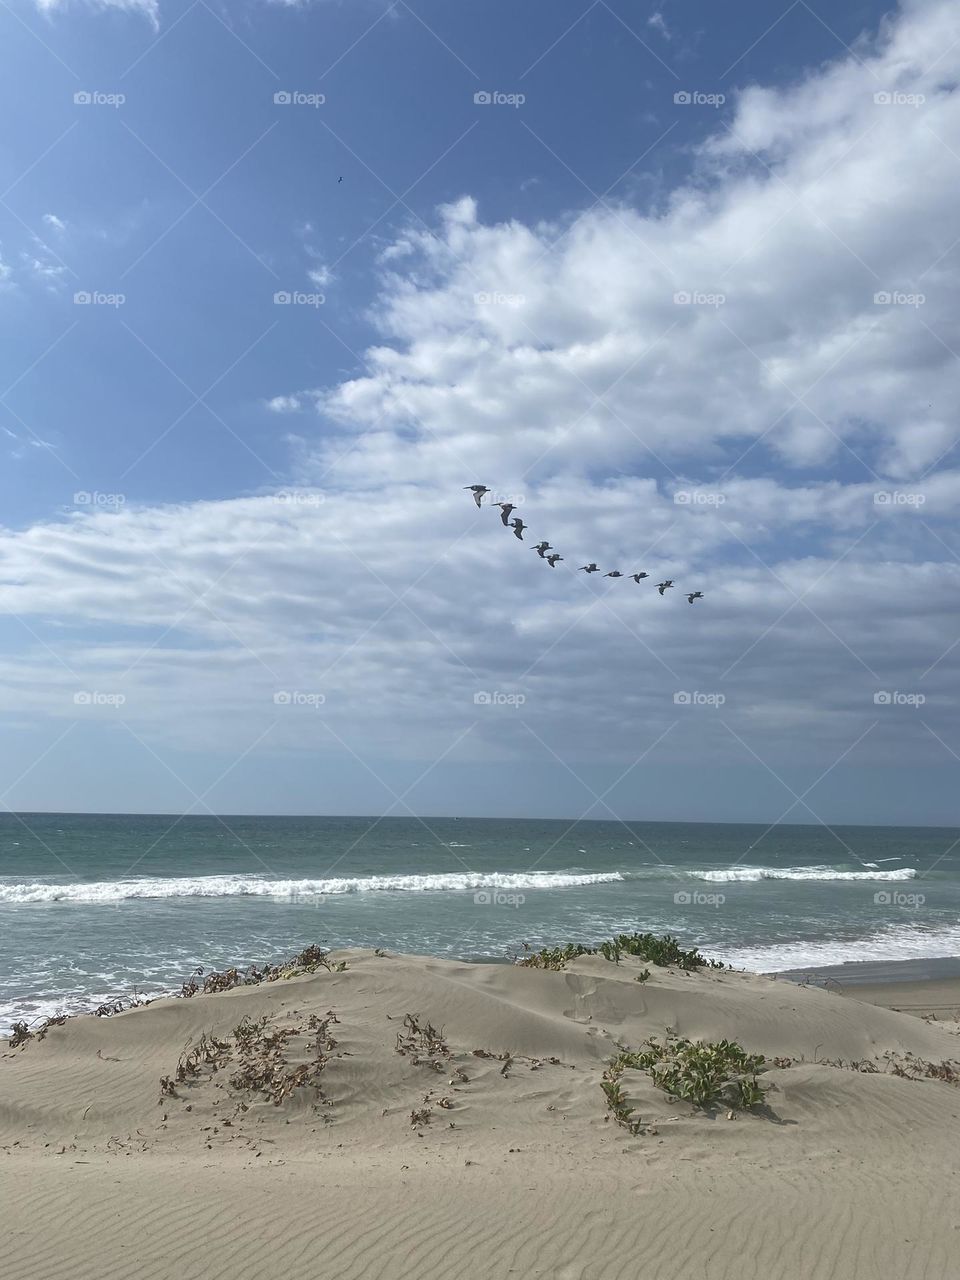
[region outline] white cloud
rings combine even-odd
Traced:
[[[42,216],[43,223],[52,229],[58,232],[64,232],[66,229],[66,224],[56,215],[52,213],[47,213]]]
[[[473,693],[493,688],[525,694],[523,719],[567,758],[582,750],[621,759],[636,751],[638,716],[651,739],[676,719],[676,690],[723,690],[725,719],[758,750],[782,743],[785,725],[804,732],[807,747],[849,743],[875,715],[876,689],[926,690],[925,718],[945,731],[957,713],[954,596],[960,571],[922,531],[916,510],[873,507],[872,495],[833,484],[788,491],[770,481],[740,481],[726,493],[723,509],[678,503],[645,478],[624,479],[583,490],[576,480],[552,482],[518,503],[531,531],[523,545],[503,530],[494,510],[475,511],[468,494],[413,484],[353,493],[305,488],[268,496],[158,508],[80,509],[67,519],[0,536],[0,607],[9,615],[33,617],[38,642],[4,665],[2,706],[74,719],[73,691],[90,688],[124,693],[126,721],[173,743],[207,747],[221,739],[225,722],[254,734],[276,720],[273,745],[316,743],[318,718],[277,711],[274,694],[287,689],[324,694],[324,722],[365,751],[430,760],[469,722],[477,724],[462,754],[473,759],[511,758],[530,745],[495,716],[477,719]],[[606,567],[651,572],[651,582],[588,580],[576,567],[594,556]],[[804,526],[835,546],[784,555],[777,549],[784,531]],[[854,546],[854,537],[875,517],[890,528],[889,546]],[[698,751],[719,750],[720,720],[699,718],[695,727]],[[566,559],[552,571],[534,555],[530,543],[541,535],[555,543]],[[920,724],[899,717],[888,751],[903,752],[904,736],[924,737]],[[960,474],[943,479],[938,510],[950,510],[960,491]],[[680,592],[696,586],[707,592],[703,603],[689,607]],[[678,584],[662,601],[653,584],[667,574]],[[188,704],[190,717],[170,713]]]
[[[501,470],[520,474],[530,467],[627,466],[653,454],[672,467],[694,458],[732,461],[751,445],[760,447],[752,460],[807,467],[843,460],[908,477],[933,463],[953,441],[960,335],[952,300],[959,282],[954,203],[960,142],[960,46],[953,46],[954,8],[939,3],[917,6],[869,48],[787,90],[751,89],[701,152],[695,177],[659,211],[643,214],[626,206],[591,209],[564,225],[485,224],[468,197],[444,208],[438,238],[415,227],[383,254],[388,274],[376,314],[386,342],[369,351],[366,373],[330,391],[323,408],[347,427],[413,430],[416,442],[392,448],[379,429],[352,455],[357,474],[419,474],[427,452],[453,469],[482,470],[496,459]],[[926,96],[921,107],[877,104],[878,87]],[[875,304],[881,293],[925,296],[922,306]],[[723,304],[676,305],[675,294],[724,298]]]
[[[22,268],[28,275],[50,288],[54,288],[61,283],[66,273],[66,267],[47,253],[42,242],[36,241],[39,254],[21,253],[20,258]]]
[[[76,4],[102,10],[114,10],[143,15],[155,29],[159,29],[159,0],[33,0],[40,12],[52,14],[72,7]]]
[[[280,414],[285,414],[297,412],[302,408],[302,402],[300,396],[296,395],[278,395],[266,401],[267,408],[272,412]]]

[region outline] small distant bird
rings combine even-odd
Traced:
[[[650,575],[645,572],[641,572],[630,575],[635,582],[639,584],[641,580],[646,578]]]
[[[593,573],[598,571],[598,567],[596,563],[592,563],[583,566],[582,565],[578,571],[584,571],[588,573]]]
[[[507,502],[502,502],[495,505],[501,508],[501,520],[504,526],[508,525],[510,515],[515,508],[515,505]]]
[[[340,176],[338,178],[338,184],[342,183],[343,182],[343,178],[344,177]]]
[[[510,523],[514,531],[515,536],[520,540],[522,540],[522,532],[527,527],[520,518],[514,518]]]
[[[490,491],[486,486],[479,484],[470,485],[463,488],[472,491],[477,507],[481,507],[481,498]]]
[[[621,571],[610,571],[603,576],[614,578],[618,578],[624,576]]]
[[[666,589],[670,588],[674,585],[672,580],[666,580],[658,584],[658,590],[660,595],[662,596]]]
[[[703,598],[703,593],[699,591],[695,591],[687,594],[688,603],[692,604],[695,600]]]
[[[551,544],[545,541],[543,541],[532,548],[539,554],[540,558],[544,558],[546,550],[552,550]]]
[[[546,560],[551,568],[555,568],[556,563],[562,561],[563,557],[555,553],[545,557]]]

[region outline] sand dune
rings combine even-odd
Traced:
[[[955,1083],[894,1075],[908,1063],[960,1060],[960,1040],[950,1029],[853,999],[742,973],[655,968],[643,983],[639,961],[581,957],[559,972],[364,952],[334,953],[347,967],[188,999],[164,1000],[108,1018],[78,1017],[5,1054],[0,1064],[0,1195],[5,1277],[281,1277],[369,1280],[531,1276],[578,1280],[787,1277],[942,1278],[960,1276],[960,1094]],[[704,1110],[668,1096],[641,1070],[622,1077],[643,1129],[636,1137],[612,1120],[599,1083],[619,1044],[635,1049],[669,1031],[696,1040],[732,1039],[783,1064],[763,1071],[767,1105],[755,1111]],[[209,1055],[193,1077],[176,1082],[178,1061],[202,1044]]]

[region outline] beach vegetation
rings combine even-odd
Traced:
[[[658,936],[648,933],[620,934],[593,947],[578,943],[568,943],[561,947],[543,948],[537,951],[529,951],[515,961],[519,966],[555,970],[564,969],[569,961],[585,955],[602,955],[606,960],[618,964],[623,956],[631,956],[661,967],[674,966],[688,972],[703,968],[722,969],[726,967],[723,962],[706,958],[695,949],[684,949],[673,935]]]
[[[443,1072],[447,1069],[445,1060],[450,1057],[451,1051],[445,1041],[442,1028],[438,1030],[429,1021],[421,1022],[415,1014],[407,1013],[403,1020],[403,1029],[396,1034],[395,1052],[404,1056],[410,1056],[414,1066],[426,1066],[438,1072]]]
[[[623,1049],[611,1062],[604,1081],[619,1081],[625,1070],[633,1069],[646,1071],[656,1085],[669,1095],[705,1108],[723,1104],[731,1108],[750,1109],[763,1103],[766,1090],[757,1077],[766,1067],[765,1056],[749,1053],[738,1043],[726,1039],[714,1042],[696,1041],[667,1035],[662,1041],[649,1040],[645,1049],[635,1052]]]
[[[11,1036],[9,1042],[10,1047],[15,1048],[21,1046],[29,1040],[33,1038],[33,1033],[25,1021],[18,1021],[13,1024]]]
[[[614,1075],[608,1072],[600,1084],[606,1097],[608,1109],[617,1123],[635,1136],[640,1132],[642,1123],[640,1117],[636,1115],[634,1108],[630,1106],[623,1089],[619,1074]]]
[[[36,1027],[32,1029],[26,1021],[18,1021],[13,1023],[10,1036],[7,1045],[10,1049],[21,1047],[32,1041],[39,1042],[43,1040],[51,1028],[65,1024],[67,1020],[67,1014],[56,1014],[45,1019]]]
[[[248,986],[297,977],[323,969],[329,972],[341,973],[347,970],[347,961],[330,962],[329,952],[317,944],[312,944],[290,960],[278,964],[252,965],[245,969],[234,967],[204,975],[205,971],[199,966],[183,984],[179,993],[180,998],[190,998],[197,994],[210,994],[230,990],[240,986]]]

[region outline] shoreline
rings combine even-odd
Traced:
[[[802,985],[814,985],[846,998],[918,1017],[960,1024],[960,957],[944,957],[931,960],[912,960],[897,962],[867,962],[805,970],[783,971],[767,975],[776,980]]]
[[[939,1017],[960,1017],[960,956],[949,956],[895,961],[866,961],[768,972],[766,976],[800,985],[814,985],[884,1007],[913,1011],[924,1010]]]

